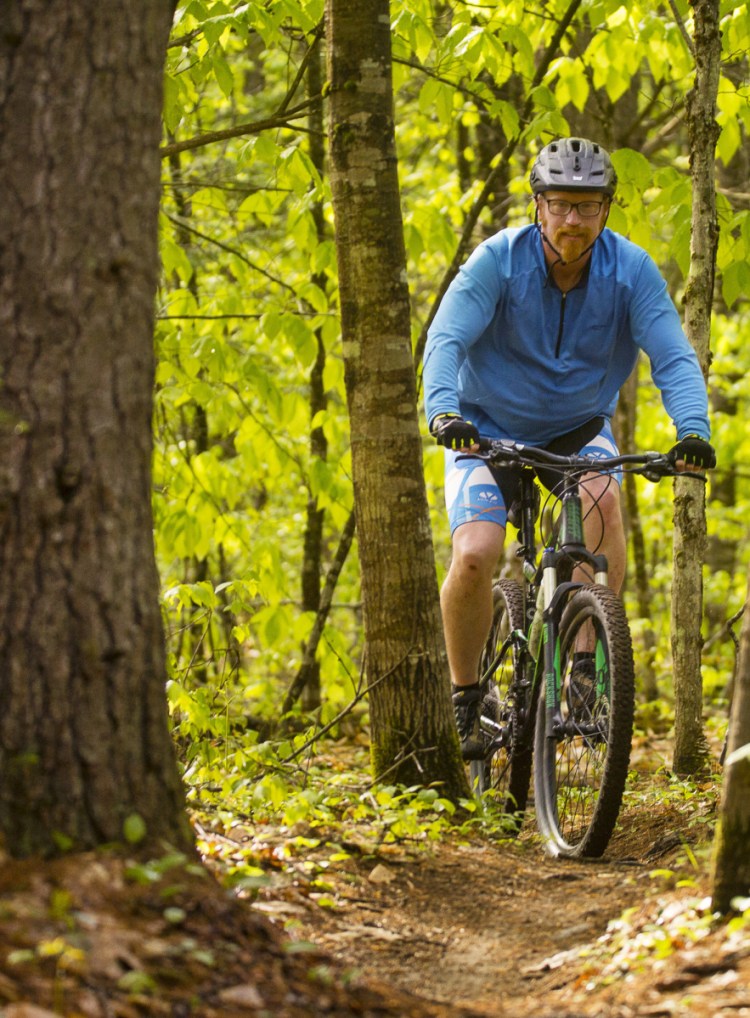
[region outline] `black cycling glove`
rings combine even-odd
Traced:
[[[479,432],[472,422],[464,420],[459,414],[447,413],[437,415],[433,420],[430,429],[438,444],[454,450],[466,449],[479,442]]]
[[[716,456],[715,451],[711,444],[697,435],[691,434],[680,440],[670,451],[668,455],[670,460],[673,464],[679,461],[684,461],[687,466],[697,468],[701,470],[710,469],[716,467]]]

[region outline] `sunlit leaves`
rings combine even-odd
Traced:
[[[559,77],[555,89],[555,96],[560,108],[572,103],[580,112],[584,109],[591,90],[584,69],[579,62],[568,58],[562,58],[552,62],[551,71]]]
[[[304,530],[309,502],[324,510],[323,564],[330,562],[352,505],[346,403],[337,311],[337,269],[327,182],[311,155],[311,141],[322,128],[303,117],[165,159],[154,461],[156,537],[174,665],[170,698],[182,734],[202,732],[201,752],[214,753],[228,722],[258,708],[271,714],[298,666],[312,615],[299,609]],[[434,298],[482,186],[505,146],[510,153],[490,209],[483,208],[476,239],[497,227],[500,214],[513,224],[529,221],[528,163],[543,142],[574,129],[616,138],[614,158],[621,185],[608,224],[645,247],[665,271],[676,299],[689,263],[691,193],[683,105],[695,71],[683,30],[691,33],[691,7],[585,0],[542,74],[540,61],[570,3],[566,0],[440,5],[430,0],[393,0],[391,6],[398,158],[415,339],[433,307]],[[194,0],[178,8],[165,72],[165,143],[259,122],[306,100],[300,71],[323,13],[323,0],[269,0],[237,4]],[[737,310],[737,322],[716,317],[714,374],[725,391],[746,400],[742,317],[750,287],[750,219],[730,196],[720,198],[719,282],[723,301]],[[730,172],[750,127],[744,60],[750,47],[746,4],[725,3],[721,9],[725,64],[718,101],[719,159]],[[326,628],[320,654],[327,713],[359,675],[358,576],[353,554],[337,589],[335,614]],[[442,455],[430,446],[425,459],[440,574],[450,557],[442,498]],[[649,447],[668,448],[674,436],[653,387],[642,386],[639,437]],[[646,536],[652,546],[661,539],[670,510],[668,485],[642,490]],[[310,374],[322,354],[326,407],[311,419]],[[719,418],[716,433],[731,455],[750,456],[737,430],[725,435]],[[320,427],[328,448],[326,459],[312,454],[309,432]],[[653,566],[658,587],[668,588],[670,567],[660,561]],[[717,514],[711,525],[732,534],[737,522]],[[732,594],[712,578],[725,601]]]

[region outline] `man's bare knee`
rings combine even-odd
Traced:
[[[503,528],[493,524],[480,522],[462,526],[456,532],[454,537],[451,569],[468,578],[479,578],[493,574],[502,551],[505,532]]]

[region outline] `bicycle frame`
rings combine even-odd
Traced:
[[[558,538],[554,546],[546,547],[539,562],[535,536],[536,516],[535,474],[531,467],[523,465],[520,469],[521,487],[521,512],[517,556],[522,559],[525,601],[524,608],[526,633],[513,632],[481,678],[484,683],[492,676],[509,642],[514,642],[520,655],[527,654],[531,657],[532,677],[528,679],[527,668],[521,669],[525,688],[539,679],[538,665],[541,644],[545,694],[547,707],[547,736],[554,737],[560,734],[563,724],[560,707],[560,687],[559,664],[556,658],[557,635],[556,624],[562,602],[583,585],[582,581],[571,580],[559,582],[561,566],[572,571],[575,566],[587,565],[593,570],[595,583],[607,585],[608,569],[606,556],[589,553],[584,542],[582,505],[577,479],[570,473],[564,472]]]

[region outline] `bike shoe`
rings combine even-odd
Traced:
[[[478,686],[454,692],[452,696],[463,760],[475,760],[484,758],[484,744],[480,727],[481,702],[482,698]]]

